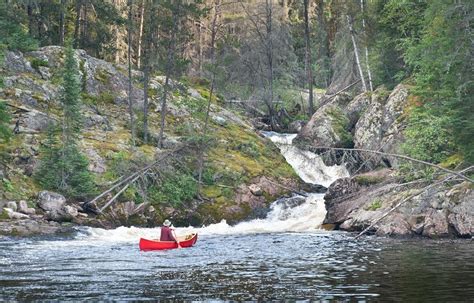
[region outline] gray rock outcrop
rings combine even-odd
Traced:
[[[46,191],[41,191],[38,195],[37,205],[42,209],[45,211],[56,211],[60,209],[64,206],[66,202],[66,198],[60,194],[54,192]]]
[[[429,237],[439,237],[454,236],[471,238],[474,234],[474,192],[466,182],[451,187],[444,185],[439,185],[409,200],[378,223],[370,232],[379,235],[387,235],[406,236],[419,235]],[[340,230],[355,231],[361,231],[370,225],[406,197],[417,192],[418,187],[413,186],[401,186],[392,179],[388,179],[378,184],[367,184],[361,178],[358,182],[354,179],[340,179],[331,185],[325,197],[327,212],[324,224],[335,224]],[[342,190],[341,194],[333,194]]]

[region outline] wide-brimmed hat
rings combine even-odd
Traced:
[[[167,218],[163,223],[164,226],[168,226],[168,228],[171,224],[171,223]]]

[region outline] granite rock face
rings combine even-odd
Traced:
[[[433,238],[450,236],[470,238],[474,235],[474,192],[466,182],[453,186],[439,185],[414,197],[403,204],[374,226],[370,232],[379,235],[404,236],[420,235]],[[361,231],[370,225],[405,198],[418,192],[420,188],[413,185],[402,186],[387,174],[376,184],[367,184],[364,178],[340,179],[330,186],[325,197],[327,212],[324,224],[334,224],[339,229],[349,231]]]

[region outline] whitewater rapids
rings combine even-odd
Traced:
[[[291,207],[284,203],[275,202],[270,206],[270,210],[265,219],[256,219],[231,226],[224,220],[218,223],[198,228],[192,227],[181,227],[176,229],[178,235],[184,235],[194,231],[201,235],[225,235],[285,232],[318,232],[326,213],[324,202],[324,194],[312,194],[308,195],[303,203],[295,207]],[[309,183],[322,185],[326,187],[339,178],[349,176],[347,169],[342,165],[326,166],[319,155],[307,151],[303,151],[292,145],[292,141],[297,136],[293,134],[281,134],[273,132],[265,132],[264,135],[277,145],[285,158],[302,180]],[[108,230],[97,228],[86,228],[77,236],[77,240],[81,240],[89,242],[101,241],[114,242],[136,242],[139,237],[148,238],[158,238],[160,233],[160,228],[119,227],[113,230]]]

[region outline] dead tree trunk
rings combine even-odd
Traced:
[[[364,0],[360,0],[361,10],[363,16],[362,17],[362,25],[364,34],[365,46],[365,56],[366,66],[368,77],[370,91],[373,91],[373,87],[371,71],[369,63],[369,53],[367,43],[367,34],[365,21],[364,10]]]
[[[356,41],[355,36],[355,30],[354,32],[352,17],[348,14],[346,15],[352,42],[353,45],[355,58],[362,84],[364,92],[367,92],[367,87],[365,79],[360,61],[359,56],[359,52]]]
[[[135,146],[135,125],[133,109],[132,102],[132,71],[131,64],[132,66],[131,57],[131,39],[132,33],[131,35],[132,27],[132,10],[133,0],[128,0],[128,26],[127,30],[128,34],[128,87],[128,106],[130,118],[131,140],[132,146]]]
[[[137,66],[139,70],[141,67],[141,62],[142,46],[142,42],[144,23],[145,4],[145,0],[142,0],[141,5],[140,12],[140,16],[139,35],[138,41],[137,56]]]
[[[60,5],[60,11],[59,30],[59,43],[62,47],[64,45],[65,33],[65,1],[67,0],[61,0]]]
[[[309,93],[309,117],[311,118],[314,112],[313,93],[313,82],[312,63],[312,59],[310,39],[309,20],[308,12],[309,0],[304,0],[304,9],[305,29],[305,33],[306,55],[306,59],[305,61],[307,77],[307,81]]]
[[[76,15],[74,33],[74,48],[79,48],[80,36],[81,31],[80,30],[80,25],[82,6],[82,0],[77,0],[76,3]]]

